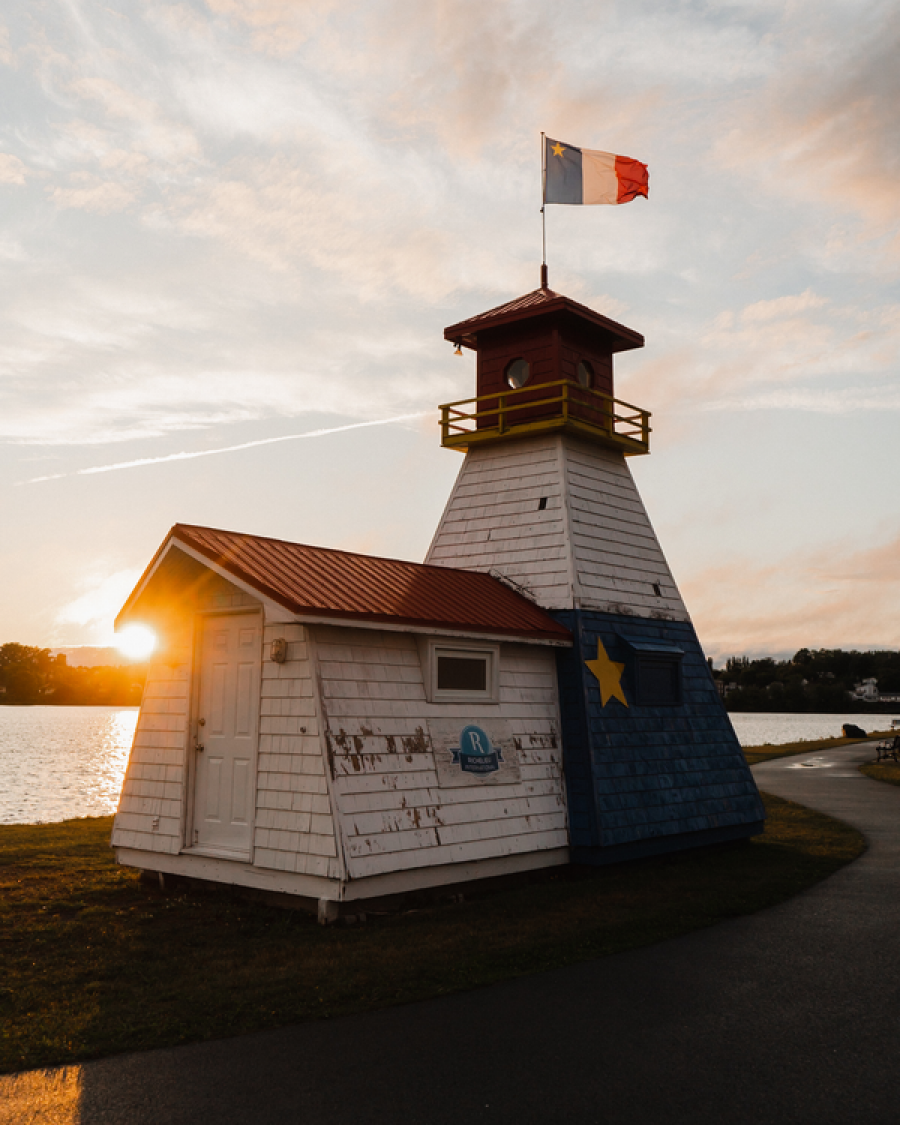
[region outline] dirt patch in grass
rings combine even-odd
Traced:
[[[760,762],[792,755],[814,753],[818,751],[856,744],[866,741],[875,741],[885,737],[887,732],[873,732],[864,739],[840,737],[816,740],[808,740],[776,745],[767,744],[743,748],[744,757],[751,766]]]
[[[597,869],[565,868],[529,885],[434,908],[371,918],[363,925],[321,928],[308,915],[237,898],[225,889],[183,889],[168,894],[141,884],[135,872],[115,866],[108,842],[112,818],[93,818],[41,826],[0,826],[0,1071],[6,1072],[231,1035],[441,995],[649,944],[779,902],[832,873],[864,850],[863,838],[847,825],[768,795],[766,834],[744,845],[694,851]]]

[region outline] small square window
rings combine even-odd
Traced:
[[[496,702],[498,697],[499,665],[499,646],[458,646],[432,640],[422,654],[425,665],[423,669],[427,696],[430,702],[449,701]]]
[[[661,657],[648,657],[640,654],[635,662],[635,677],[639,704],[650,706],[669,705],[677,705],[681,703],[681,662],[677,659]]]
[[[683,702],[682,662],[685,651],[678,646],[659,640],[650,640],[622,636],[632,653],[631,670],[636,704],[646,706],[677,706]]]

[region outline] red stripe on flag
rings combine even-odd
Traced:
[[[615,159],[615,170],[618,182],[617,203],[621,204],[632,200],[639,196],[648,198],[649,184],[648,165],[633,159],[617,155]]]

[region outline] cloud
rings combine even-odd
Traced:
[[[300,6],[293,0],[206,0],[207,7],[215,14],[250,29],[253,49],[278,57],[292,54],[322,28],[323,21],[336,6],[336,0],[307,0]]]
[[[103,214],[109,214],[124,209],[135,200],[135,191],[117,183],[108,181],[100,182],[94,181],[93,177],[81,177],[83,183],[87,179],[85,186],[66,188],[54,187],[49,193],[52,200],[58,207],[82,209]]]
[[[706,652],[720,660],[744,652],[793,652],[800,648],[896,647],[900,616],[900,536],[860,551],[842,540],[798,551],[762,565],[745,557],[735,558],[695,573],[680,584]]]
[[[701,411],[793,411],[791,440],[809,480],[822,470],[810,453],[823,414],[897,411],[900,313],[895,288],[898,266],[895,17],[883,2],[730,0],[708,4],[614,3],[543,5],[533,0],[436,0],[431,5],[408,0],[209,0],[192,4],[157,2],[111,9],[71,0],[62,5],[14,7],[15,68],[2,69],[8,207],[0,256],[7,294],[0,312],[0,432],[11,460],[52,454],[60,474],[204,454],[293,431],[424,411],[472,392],[472,364],[446,359],[441,328],[536,286],[541,244],[538,131],[649,161],[652,199],[621,208],[551,208],[547,220],[551,285],[644,332],[648,348],[616,359],[620,397],[653,409],[661,440],[702,462],[710,509],[728,508],[720,450],[696,439],[722,429]],[[778,585],[779,573],[765,574],[765,514],[753,512],[758,541],[743,560],[748,572]],[[737,420],[733,458],[743,459],[759,429]],[[781,604],[784,621],[807,605],[800,590]],[[67,489],[45,488],[26,492],[50,507]],[[197,461],[223,495],[218,459]],[[80,446],[107,442],[120,447],[87,457]],[[760,621],[779,622],[758,598]],[[672,512],[686,502],[673,481]],[[859,504],[882,518],[861,487]],[[41,471],[19,466],[10,480]],[[386,495],[397,481],[377,478]]]
[[[679,412],[770,409],[823,413],[900,410],[900,393],[893,382],[900,358],[900,306],[893,304],[872,305],[845,299],[840,305],[809,288],[801,292],[757,301],[736,309],[725,309],[711,319],[693,326],[692,338],[683,342],[670,333],[659,358],[634,357],[628,379],[626,398],[653,404],[654,409]]]
[[[764,85],[731,110],[732,124],[713,148],[722,163],[757,181],[770,197],[784,196],[854,211],[877,231],[894,226],[900,181],[900,121],[895,110],[900,96],[900,70],[896,63],[900,37],[900,25],[894,5],[866,5],[865,15],[850,28],[844,25],[848,11],[841,5],[799,5],[787,13],[780,27],[771,34],[778,61]]]
[[[850,386],[834,390],[824,389],[789,389],[757,392],[741,396],[724,396],[715,401],[700,404],[700,408],[707,411],[753,411],[757,410],[786,411],[799,411],[843,416],[851,413],[866,412],[882,413],[900,411],[900,388],[875,389]]]
[[[26,167],[17,156],[5,153],[0,153],[0,184],[22,185],[26,184]]]
[[[828,298],[817,295],[808,289],[801,294],[784,296],[772,299],[759,301],[745,307],[741,312],[741,320],[748,323],[757,323],[792,317],[812,309],[820,308],[828,304]]]
[[[102,562],[94,565],[94,573],[83,582],[78,596],[60,607],[55,615],[54,630],[57,636],[65,637],[72,633],[72,626],[79,626],[77,636],[88,638],[82,643],[107,644],[114,643],[112,623],[116,615],[140,577],[141,569],[121,569],[110,572],[106,571]]]

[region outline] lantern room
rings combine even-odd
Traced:
[[[445,329],[445,340],[476,351],[476,398],[442,406],[442,445],[463,450],[474,444],[528,435],[541,430],[570,430],[614,446],[631,455],[649,451],[649,412],[614,399],[613,354],[642,347],[645,339],[638,333],[544,286],[520,298]]]

